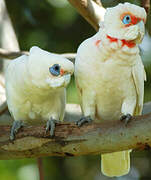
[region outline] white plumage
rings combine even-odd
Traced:
[[[80,97],[82,110],[87,122],[87,117],[93,120],[101,120],[101,122],[108,120],[119,120],[123,115],[127,116],[128,114],[133,115],[141,114],[143,104],[144,88],[145,73],[139,52],[138,44],[142,41],[144,34],[144,23],[146,19],[146,14],[144,9],[135,5],[128,3],[124,3],[112,8],[107,9],[104,20],[100,25],[100,30],[92,37],[84,41],[78,48],[75,66],[75,77]],[[128,173],[130,161],[129,160],[129,151],[120,152],[102,155],[102,171],[105,175],[113,177],[114,176],[120,176]],[[83,118],[76,123],[80,126],[84,122]],[[131,23],[123,24],[130,21]]]
[[[69,82],[72,73],[74,68],[73,63],[68,60],[60,55],[53,54],[43,50],[37,47],[32,47],[29,52],[29,56],[24,55],[10,62],[6,72],[6,92],[8,107],[10,112],[14,118],[15,121],[20,121],[25,122],[27,121],[36,122],[38,119],[44,122],[48,121],[51,118],[57,120],[63,120],[65,108],[66,98],[66,90],[65,88]],[[59,64],[60,69],[63,73],[57,76],[51,75],[49,68],[55,64]]]

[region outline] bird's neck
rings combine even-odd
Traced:
[[[134,41],[130,40],[129,41],[124,39],[119,39],[112,37],[108,35],[106,35],[106,37],[109,41],[111,43],[116,42],[116,44],[119,40],[121,43],[121,47],[127,46],[128,48],[132,48],[136,46],[136,43]]]
[[[136,56],[139,56],[139,49],[137,44],[133,41],[128,41],[124,39],[120,39],[112,37],[105,33],[105,31],[99,31],[94,38],[95,42],[95,45],[99,51],[101,56],[102,56],[102,60],[106,61],[107,60],[111,58],[114,59],[116,59],[117,64],[119,60],[119,63],[122,62],[122,64],[131,65],[135,64]]]

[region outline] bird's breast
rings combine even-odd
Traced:
[[[112,119],[116,119],[120,117],[121,115],[121,107],[124,100],[126,98],[129,96],[135,96],[136,92],[135,93],[135,88],[131,74],[131,67],[126,66],[122,66],[115,64],[113,60],[109,60],[107,63],[103,63],[99,66],[100,70],[99,69],[98,73],[95,78],[95,82],[96,100],[96,114],[101,120]]]

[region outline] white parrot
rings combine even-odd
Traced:
[[[131,119],[131,116],[141,114],[143,105],[144,87],[144,81],[146,77],[144,69],[139,52],[138,44],[142,41],[145,31],[144,24],[146,20],[146,13],[144,8],[128,3],[120,4],[112,8],[107,8],[104,18],[104,22],[100,23],[100,29],[96,34],[82,43],[78,49],[75,64],[75,73],[76,83],[80,96],[82,110],[84,115],[76,124],[80,126],[86,122],[90,122],[94,120],[103,122],[104,121],[116,120],[120,119],[126,123]],[[121,176],[127,174],[130,168],[130,162],[129,151],[125,151],[110,153],[102,155],[101,165],[102,173],[107,176],[113,177],[114,176]]]
[[[65,88],[70,81],[70,78],[74,70],[73,63],[68,60],[60,55],[53,54],[43,50],[37,47],[32,47],[29,52],[29,56],[24,55],[10,62],[5,74],[6,80],[6,93],[8,108],[14,120],[10,135],[10,139],[14,141],[15,135],[20,128],[27,122],[35,122],[39,119],[43,122],[47,122],[46,127],[46,131],[50,130],[50,136],[54,136],[55,124],[59,120],[63,121],[65,108],[66,98],[66,90]]]

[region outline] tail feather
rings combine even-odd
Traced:
[[[124,175],[128,173],[130,168],[130,151],[132,150],[127,150],[129,151],[123,151],[111,153],[106,154],[102,155],[101,156],[102,160],[101,158],[101,169],[103,174],[110,177],[119,176],[120,176]]]

